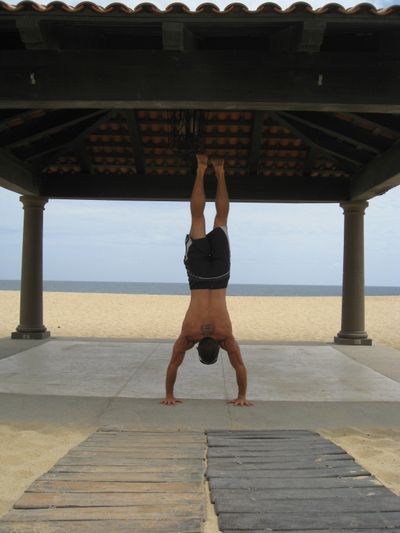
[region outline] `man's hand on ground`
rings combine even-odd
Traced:
[[[160,401],[160,404],[166,405],[170,405],[174,406],[180,403],[182,403],[182,400],[177,399],[174,397],[166,397],[166,398]]]
[[[254,404],[246,399],[247,398],[238,398],[231,400],[227,401],[227,403],[232,404],[235,406],[253,406]]]

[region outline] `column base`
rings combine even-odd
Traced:
[[[348,345],[361,345],[365,346],[365,345],[369,346],[372,345],[372,339],[368,338],[348,338],[337,336],[334,337],[334,342],[335,344]]]
[[[45,330],[45,331],[30,332],[26,332],[16,331],[11,333],[11,338],[14,339],[22,339],[26,340],[29,339],[36,340],[45,339],[50,337],[50,331]]]

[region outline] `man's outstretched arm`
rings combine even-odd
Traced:
[[[176,380],[178,369],[182,363],[185,356],[186,351],[194,345],[194,342],[190,342],[184,337],[180,336],[176,341],[173,348],[173,351],[170,362],[167,369],[166,378],[166,397],[159,403],[166,405],[176,405],[177,403],[181,403],[181,400],[176,399],[174,396],[174,387]]]
[[[224,341],[221,345],[227,352],[232,366],[235,370],[238,388],[238,394],[236,398],[227,402],[239,406],[250,406],[254,404],[246,399],[247,389],[247,371],[241,356],[240,348],[236,340],[232,337]]]

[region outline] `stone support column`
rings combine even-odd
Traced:
[[[341,329],[334,340],[336,344],[370,345],[372,342],[365,330],[364,282],[364,218],[365,210],[369,203],[365,201],[354,201],[352,202],[344,202],[340,204],[344,211],[344,246],[343,269],[342,306],[342,312]]]
[[[43,260],[43,216],[44,206],[47,202],[46,198],[27,196],[22,196],[19,200],[23,203],[24,215],[23,244],[22,255],[21,289],[20,294],[20,323],[16,329],[12,334],[12,339],[41,339],[49,337],[50,333],[43,324],[43,270],[42,266]]]

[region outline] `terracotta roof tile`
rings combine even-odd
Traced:
[[[240,15],[269,14],[283,15],[288,14],[314,14],[321,15],[334,14],[350,16],[355,15],[387,16],[392,15],[400,15],[400,5],[394,5],[383,8],[377,8],[369,3],[362,3],[350,8],[346,8],[337,3],[330,3],[315,9],[310,4],[303,2],[296,2],[286,8],[281,8],[278,4],[270,2],[262,4],[254,10],[249,9],[244,3],[231,3],[221,10],[214,3],[202,3],[193,11],[186,5],[178,2],[170,4],[163,10],[151,3],[141,3],[132,8],[120,3],[112,3],[104,7],[91,2],[82,2],[75,6],[70,6],[62,2],[51,2],[46,5],[27,1],[13,5],[0,1],[0,11],[13,12],[27,12],[31,11],[43,13],[62,11],[68,13],[81,13],[86,10],[105,15],[116,12],[130,14],[188,14],[192,15],[199,14],[219,14],[223,15],[236,14]]]

